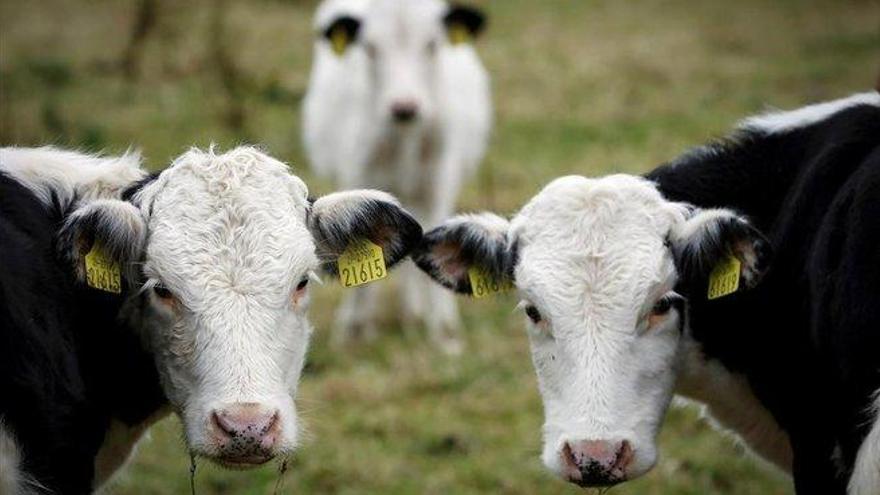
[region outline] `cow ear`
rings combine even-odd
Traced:
[[[691,298],[696,294],[704,293],[709,285],[710,279],[724,267],[736,267],[728,262],[732,258],[739,262],[739,275],[738,288],[751,288],[758,284],[769,266],[772,250],[769,242],[761,232],[750,224],[748,220],[732,211],[724,209],[697,210],[671,233],[670,242],[681,282]]]
[[[126,201],[111,199],[101,199],[84,204],[68,215],[59,233],[58,244],[62,257],[71,263],[78,280],[85,282],[87,278],[86,265],[86,257],[94,250],[100,251],[100,256],[109,263],[119,267],[121,277],[131,281],[136,278],[137,267],[136,262],[141,259],[146,239],[147,226],[143,216],[137,207]]]
[[[516,261],[516,243],[509,240],[509,221],[489,212],[473,215],[460,215],[452,218],[427,233],[419,246],[412,254],[413,259],[418,266],[440,284],[457,292],[468,294],[473,294],[469,272],[473,269],[477,269],[499,285],[513,283],[513,271]]]
[[[322,35],[329,43],[331,48],[336,55],[342,56],[350,45],[356,41],[360,28],[361,22],[357,19],[350,16],[339,16],[332,21],[322,33]]]
[[[422,236],[422,228],[412,215],[404,209],[394,197],[384,192],[373,190],[354,190],[329,194],[312,201],[308,216],[308,226],[315,240],[317,251],[325,271],[334,275],[338,273],[337,262],[340,255],[353,243],[364,240],[368,240],[382,248],[386,266],[391,267],[408,255],[419,242]]]
[[[469,41],[478,36],[485,29],[486,21],[486,16],[482,11],[474,7],[459,5],[452,5],[449,8],[443,20],[450,43],[457,44]]]

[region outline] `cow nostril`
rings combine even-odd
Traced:
[[[403,123],[413,121],[418,113],[418,107],[413,103],[399,103],[392,105],[391,112],[393,119],[397,122]]]

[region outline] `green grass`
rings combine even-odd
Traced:
[[[512,212],[551,178],[565,174],[639,173],[702,141],[723,134],[737,119],[770,105],[788,107],[868,89],[880,70],[880,5],[870,1],[816,1],[556,0],[550,1],[500,0],[485,2],[492,24],[478,47],[493,77],[497,122],[486,162],[460,198],[462,208]],[[330,190],[309,175],[299,137],[299,103],[307,81],[310,52],[310,19],[315,2],[230,0],[228,38],[243,80],[244,127],[236,130],[228,125],[229,105],[207,50],[211,1],[165,3],[155,36],[147,42],[141,80],[127,83],[116,68],[126,42],[135,2],[46,0],[38,2],[0,1],[0,144],[54,144],[119,153],[132,145],[143,149],[150,168],[159,169],[190,145],[261,143],[307,178],[316,193]],[[512,296],[462,302],[468,351],[458,359],[441,356],[421,338],[403,337],[388,311],[386,330],[378,342],[337,353],[327,348],[327,329],[341,289],[329,285],[319,289],[311,316],[318,329],[298,401],[309,435],[283,475],[282,493],[578,493],[543,470],[539,458],[542,412],[520,316],[512,314]],[[692,408],[673,408],[661,436],[661,461],[647,477],[612,490],[617,494],[783,494],[792,491],[787,481],[742,452],[732,440],[711,430]],[[189,491],[189,464],[176,419],[157,424],[129,468],[108,491],[117,494],[177,494]],[[277,464],[248,472],[228,472],[202,462],[196,473],[197,494],[272,493],[279,477]]]

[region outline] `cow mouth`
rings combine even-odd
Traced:
[[[273,454],[254,454],[252,455],[231,457],[233,456],[220,456],[212,457],[211,460],[216,463],[227,469],[242,470],[251,469],[263,465],[271,460],[276,456]]]

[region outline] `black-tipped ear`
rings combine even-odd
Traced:
[[[670,242],[678,271],[681,285],[689,297],[693,297],[706,294],[713,271],[733,256],[740,263],[739,289],[748,289],[758,284],[769,267],[772,251],[770,243],[763,234],[754,227],[744,218],[729,210],[719,209],[699,210],[670,234]]]
[[[485,28],[486,22],[486,16],[482,11],[474,7],[456,4],[451,6],[444,17],[443,21],[451,43],[455,44],[468,41],[482,33]]]
[[[100,246],[104,258],[120,267],[122,277],[129,280],[136,278],[137,267],[133,263],[141,259],[146,238],[147,227],[140,210],[129,202],[112,199],[103,199],[90,202],[74,210],[66,219],[59,233],[58,245],[62,258],[70,261],[78,279],[82,282],[86,281],[86,268],[85,258],[95,245]]]
[[[350,16],[339,16],[332,21],[322,33],[323,37],[328,40],[332,49],[336,54],[341,56],[351,44],[353,44],[357,39],[361,24],[359,20]]]
[[[457,292],[468,294],[473,292],[468,271],[475,267],[498,284],[512,283],[517,254],[516,243],[508,239],[509,221],[489,212],[476,215],[461,215],[450,219],[426,234],[418,248],[412,254],[413,259],[419,267],[440,284]]]
[[[412,215],[405,210],[394,197],[384,192],[373,190],[355,190],[334,193],[312,200],[308,218],[308,226],[314,237],[319,256],[326,272],[338,275],[337,260],[351,243],[366,239],[382,248],[386,266],[389,268],[404,258],[416,247],[422,236],[422,228]]]

